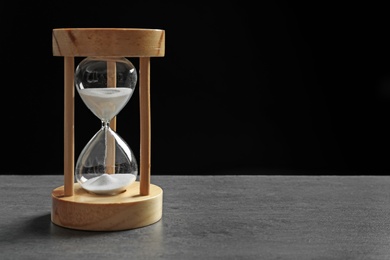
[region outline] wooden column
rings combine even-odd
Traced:
[[[151,155],[151,126],[150,103],[150,57],[140,57],[140,80],[139,84],[140,88],[139,90],[140,100],[139,99],[140,105],[140,195],[143,196],[149,195],[150,183],[150,177]]]
[[[74,86],[74,57],[70,57],[66,56],[64,59],[64,196],[73,196],[74,172],[74,93],[75,95]]]
[[[107,153],[106,170],[108,174],[115,174],[115,148],[116,148],[115,144],[115,140],[113,136],[109,135],[108,134],[107,145]],[[111,60],[110,60],[108,61],[107,62],[107,87],[110,88],[116,88],[117,84],[116,73],[117,75],[116,66],[116,62]],[[110,128],[114,131],[116,131],[116,116],[111,119],[110,124]]]

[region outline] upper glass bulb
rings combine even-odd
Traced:
[[[75,73],[75,85],[80,96],[88,108],[101,120],[107,122],[117,115],[121,109],[125,106],[131,97],[135,88],[137,81],[137,71],[133,64],[127,59],[123,57],[87,57],[78,64]]]

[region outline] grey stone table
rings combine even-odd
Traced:
[[[0,175],[0,259],[187,259],[367,259],[390,259],[390,176],[206,176],[152,176],[151,182],[159,186],[164,190],[163,205],[163,217],[159,222],[142,228],[124,231],[106,232],[82,231],[67,229],[55,225],[50,221],[51,190],[63,184],[63,175],[43,176]]]

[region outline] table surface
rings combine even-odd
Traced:
[[[152,176],[151,182],[163,188],[163,218],[156,223],[142,228],[123,231],[104,232],[71,230],[54,225],[50,219],[52,189],[63,185],[63,175],[35,176],[0,175],[0,259],[119,259],[321,259],[390,259],[390,176],[252,176],[248,175],[206,176]]]

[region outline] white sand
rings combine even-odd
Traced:
[[[119,112],[126,104],[129,100],[132,95],[133,90],[129,88],[90,88],[88,89],[82,89],[78,90],[80,96],[89,109],[100,119],[107,121],[110,120],[119,113]]]
[[[92,178],[81,184],[83,188],[91,192],[98,194],[102,194],[111,195],[116,194],[125,190],[125,188],[131,184],[136,180],[136,176],[132,174],[104,174],[98,177]]]

